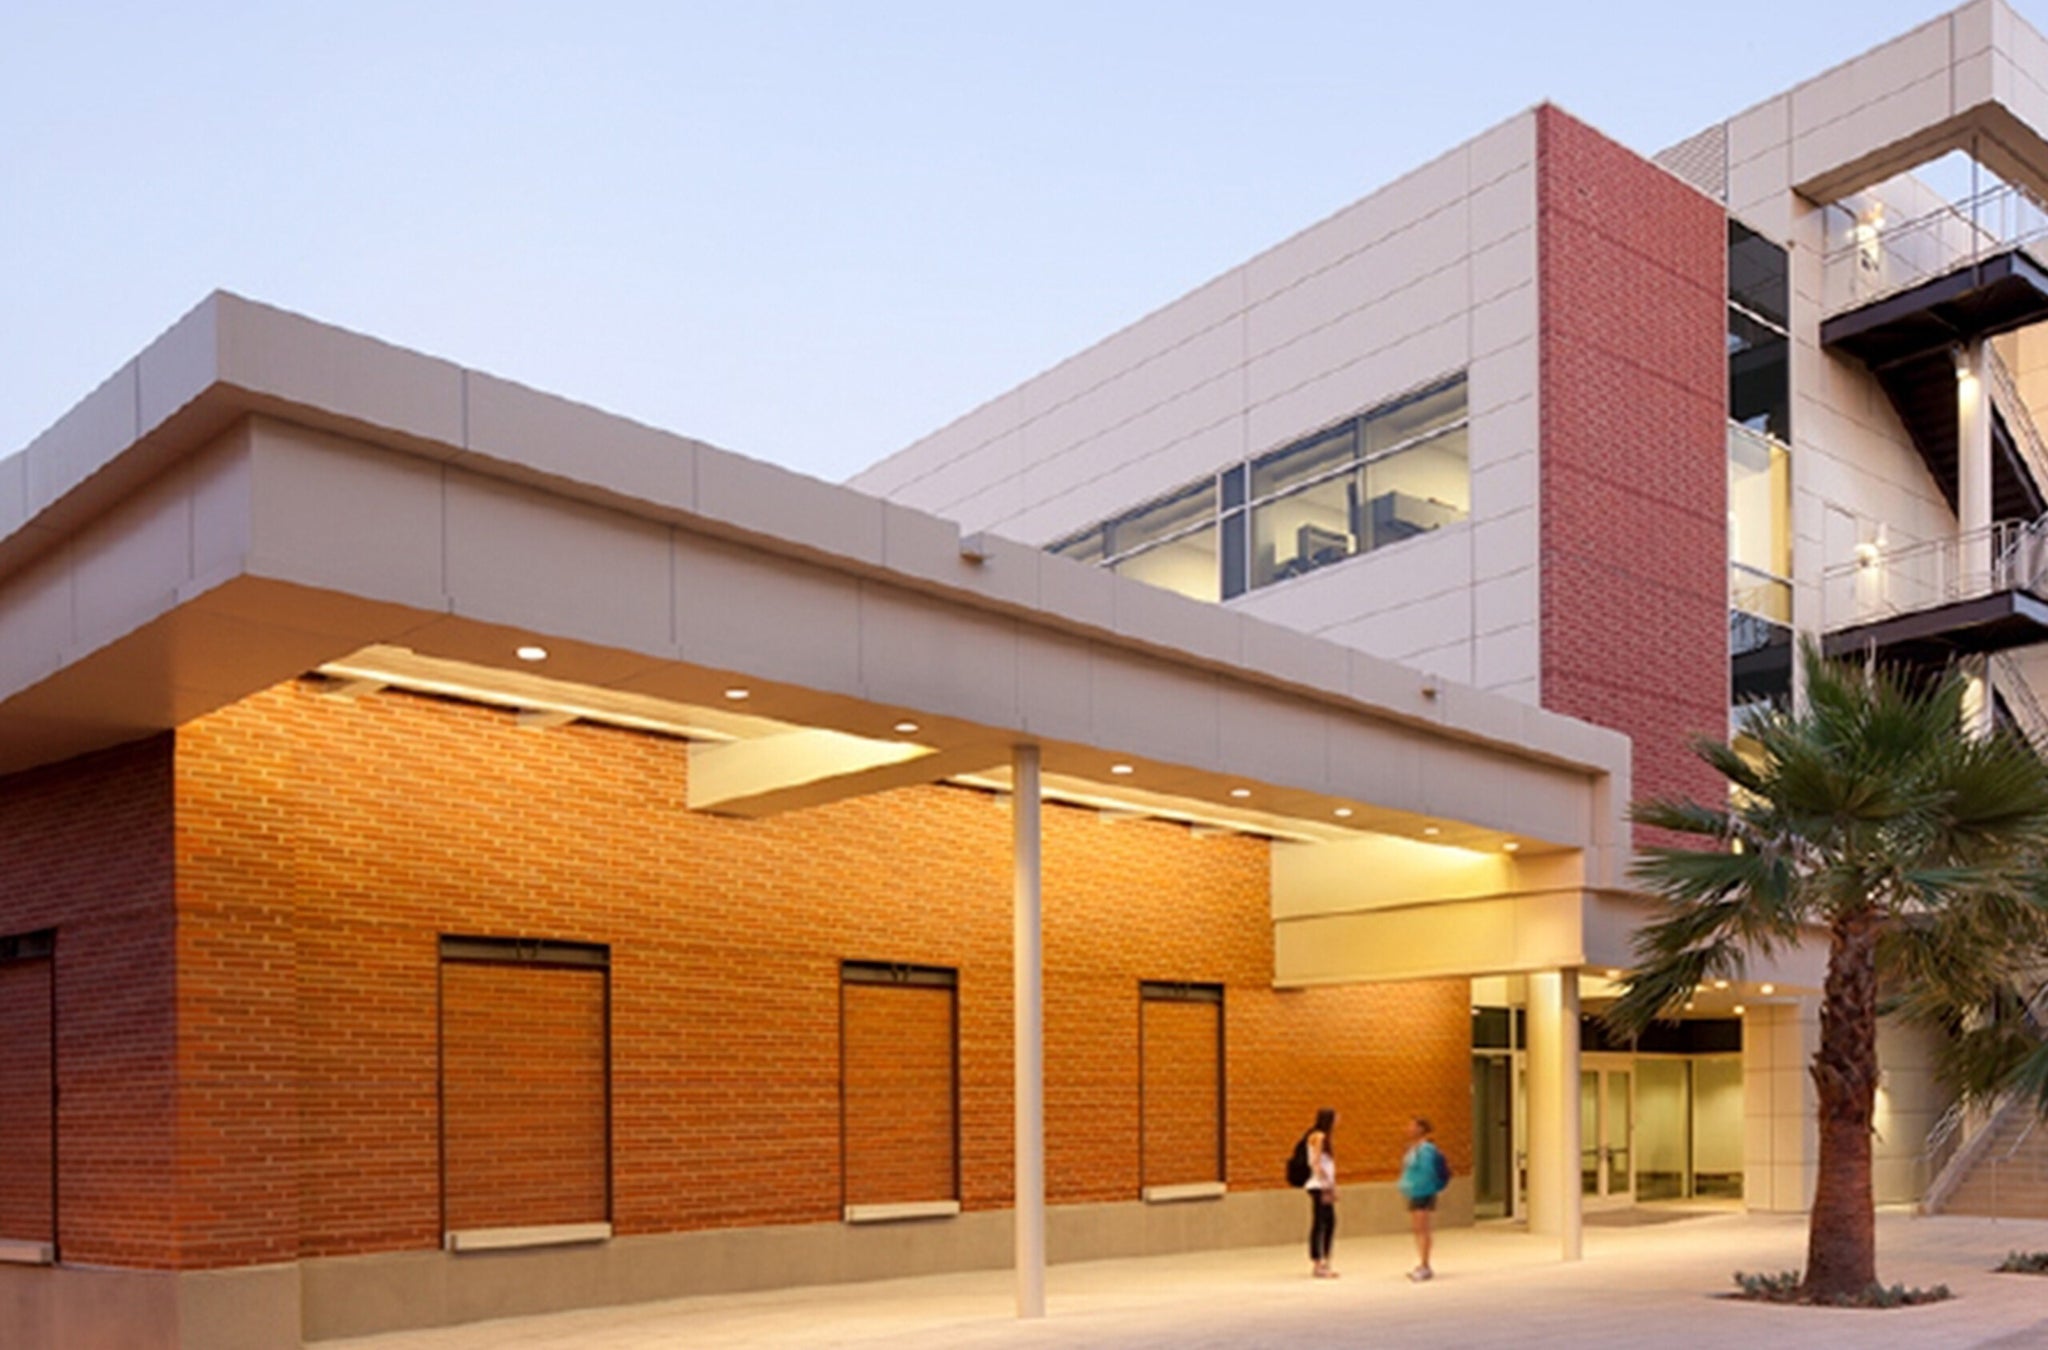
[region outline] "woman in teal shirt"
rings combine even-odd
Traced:
[[[1409,1273],[1410,1280],[1419,1282],[1431,1279],[1432,1218],[1438,1195],[1447,1183],[1449,1170],[1443,1155],[1431,1139],[1432,1127],[1427,1118],[1417,1117],[1411,1120],[1409,1130],[1410,1145],[1403,1159],[1397,1187],[1407,1203],[1420,1264]]]

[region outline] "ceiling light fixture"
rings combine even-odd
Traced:
[[[1229,795],[1234,798],[1239,799],[1249,798],[1252,794],[1250,789],[1245,787],[1237,787],[1230,790]]]
[[[1128,763],[1116,763],[1111,765],[1110,772],[1114,775],[1125,776],[1135,773],[1135,767]]]
[[[908,735],[914,734],[920,730],[920,726],[917,722],[910,720],[902,720],[895,723],[893,729],[897,734]]]
[[[1712,983],[1715,990],[1727,990],[1730,986],[1730,982],[1726,979],[1717,979]]]
[[[1739,1016],[1746,1013],[1746,1005],[1739,1003],[1734,1005],[1733,1010],[1734,1014]]]
[[[1760,986],[1760,993],[1766,996],[1772,995],[1776,992],[1775,985],[1770,983],[1765,983]]]
[[[515,651],[515,655],[519,660],[527,662],[538,662],[546,660],[550,654],[545,647],[530,644],[519,646]]]
[[[1435,825],[1428,825],[1423,827],[1422,834],[1426,837],[1434,838],[1441,834],[1441,828]]]
[[[751,695],[751,691],[743,687],[731,687],[724,690],[724,697],[730,701],[746,701]]]
[[[1509,840],[1503,843],[1502,847],[1504,851],[1511,853],[1518,852],[1521,846],[1519,842],[1513,840]]]
[[[1343,819],[1351,818],[1354,814],[1353,809],[1347,806],[1335,808],[1333,814],[1336,818]]]

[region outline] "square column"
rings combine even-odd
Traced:
[[[1581,1127],[1579,1104],[1580,1052],[1579,1026],[1580,1008],[1578,970],[1569,968],[1533,973],[1528,978],[1527,1028],[1528,1150],[1528,1191],[1530,1232],[1557,1235],[1561,1260],[1579,1260],[1582,1254]]]
[[[1806,997],[1797,1003],[1752,1007],[1743,1016],[1745,1148],[1744,1198],[1747,1209],[1760,1212],[1803,1212],[1811,1207],[1817,1167],[1818,1141],[1815,1093],[1809,1067],[1819,1043],[1819,1000]]]
[[[1014,881],[1013,932],[1015,1157],[1015,1274],[1019,1318],[1042,1318],[1045,1314],[1045,1228],[1042,939],[1040,753],[1035,745],[1014,748],[1012,793]]]

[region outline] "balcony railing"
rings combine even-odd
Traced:
[[[2048,598],[2048,517],[2033,521],[2002,520],[1982,529],[1893,549],[1874,544],[1859,544],[1855,559],[1826,568],[1822,577],[1823,630],[1830,632],[2005,591],[2027,591]]]
[[[1835,217],[1823,266],[1823,312],[1831,316],[1914,286],[1981,259],[2016,248],[2032,249],[2048,238],[2048,207],[2031,193],[2015,185],[2002,185],[1897,224],[1850,214],[1845,206],[1830,214]]]

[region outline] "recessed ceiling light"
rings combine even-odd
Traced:
[[[1336,818],[1343,819],[1347,819],[1352,817],[1354,813],[1353,808],[1347,806],[1335,808],[1333,813]]]
[[[1615,968],[1609,968],[1606,972],[1607,978],[1611,980],[1618,980],[1622,978],[1624,973],[1621,969]]]
[[[538,662],[546,660],[550,654],[546,648],[538,645],[522,645],[515,650],[515,655],[519,660],[527,662]]]
[[[1116,763],[1111,765],[1110,772],[1115,775],[1132,775],[1135,771],[1134,765],[1126,763]]]
[[[914,734],[920,730],[920,726],[917,722],[910,720],[903,720],[895,723],[893,729],[896,733],[906,735]]]
[[[1441,832],[1440,827],[1433,825],[1428,825],[1423,828],[1422,832],[1425,837],[1435,837],[1439,836]]]
[[[1510,840],[1503,843],[1502,847],[1504,851],[1512,853],[1519,851],[1521,846],[1518,841]]]
[[[1244,787],[1238,787],[1230,790],[1229,795],[1234,798],[1241,799],[1249,798],[1251,795],[1251,789]]]
[[[731,701],[744,701],[750,697],[751,691],[743,687],[731,687],[724,690],[724,697]]]
[[[1716,979],[1713,983],[1713,987],[1717,990],[1727,990],[1730,986],[1730,982],[1726,979]]]
[[[1769,983],[1765,983],[1760,986],[1760,993],[1767,996],[1774,994],[1776,992],[1774,984]]]
[[[1746,1005],[1739,1003],[1733,1006],[1733,1012],[1737,1015],[1743,1015],[1746,1011]]]
[[[1695,1002],[1692,1000],[1687,1000],[1684,1005],[1685,1010],[1693,1010],[1695,1007]]]

